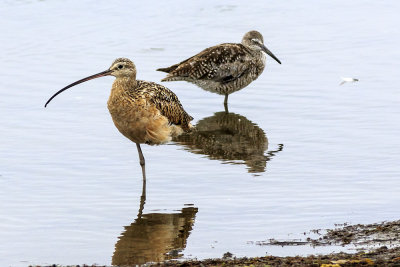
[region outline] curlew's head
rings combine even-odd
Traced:
[[[264,44],[263,36],[257,31],[249,31],[243,36],[241,44],[254,51],[262,51],[269,55],[270,56],[280,64],[281,64],[280,60],[268,49],[267,48]]]
[[[117,78],[117,79],[122,78],[126,78],[135,80],[136,78],[136,68],[133,62],[130,60],[126,58],[117,58],[112,64],[109,69],[108,69],[104,71],[87,77],[77,81],[63,88],[57,92],[46,102],[45,107],[47,106],[49,102],[59,94],[67,89],[84,82],[97,78],[107,76],[113,76]]]
[[[110,73],[109,75],[115,76],[117,78],[135,78],[136,80],[136,68],[133,62],[130,60],[126,58],[117,58],[111,65],[109,69]]]

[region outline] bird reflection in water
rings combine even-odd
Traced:
[[[143,181],[143,190],[141,199],[139,212],[136,220],[130,226],[125,226],[125,230],[121,235],[115,246],[115,250],[112,259],[112,265],[123,266],[128,266],[140,264],[144,264],[148,262],[161,262],[165,260],[178,258],[182,256],[181,252],[186,246],[186,242],[194,224],[195,216],[198,210],[196,207],[186,207],[176,213],[153,213],[143,214],[143,210],[146,197],[145,181]]]
[[[268,161],[277,153],[283,149],[283,144],[279,144],[277,150],[265,152],[268,150],[268,140],[264,131],[254,123],[250,121],[245,117],[238,114],[225,112],[216,112],[213,116],[202,119],[196,124],[196,128],[190,133],[184,134],[172,140],[181,145],[193,153],[206,155],[211,159],[215,159],[234,164],[246,164],[248,167],[248,173],[258,173],[265,172]],[[238,162],[239,160],[244,162]]]

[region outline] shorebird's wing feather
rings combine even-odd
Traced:
[[[179,125],[185,130],[187,130],[191,127],[189,125],[191,120],[193,119],[184,109],[178,98],[172,91],[165,87],[161,85],[151,82],[145,82],[149,85],[146,88],[146,93],[150,102],[154,104],[163,116],[167,117],[168,121],[172,124]]]
[[[249,50],[243,46],[244,45],[227,43],[211,47],[204,50],[198,54],[177,64],[173,65],[168,68],[158,69],[169,73],[166,78],[161,81],[182,80],[188,79],[201,80],[229,81],[243,75],[243,72],[247,69],[248,59],[247,61]]]

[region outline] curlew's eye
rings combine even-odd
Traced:
[[[118,65],[118,69],[122,69],[123,67],[123,65]]]

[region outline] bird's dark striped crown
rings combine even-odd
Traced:
[[[257,31],[253,30],[248,32],[243,36],[242,41],[241,43],[247,47],[253,45],[255,41],[262,44],[264,43],[263,37],[261,33]]]
[[[112,71],[112,75],[118,78],[119,77],[127,77],[132,78],[132,77],[136,78],[136,67],[134,63],[130,60],[126,58],[117,58],[111,65],[109,69]]]

